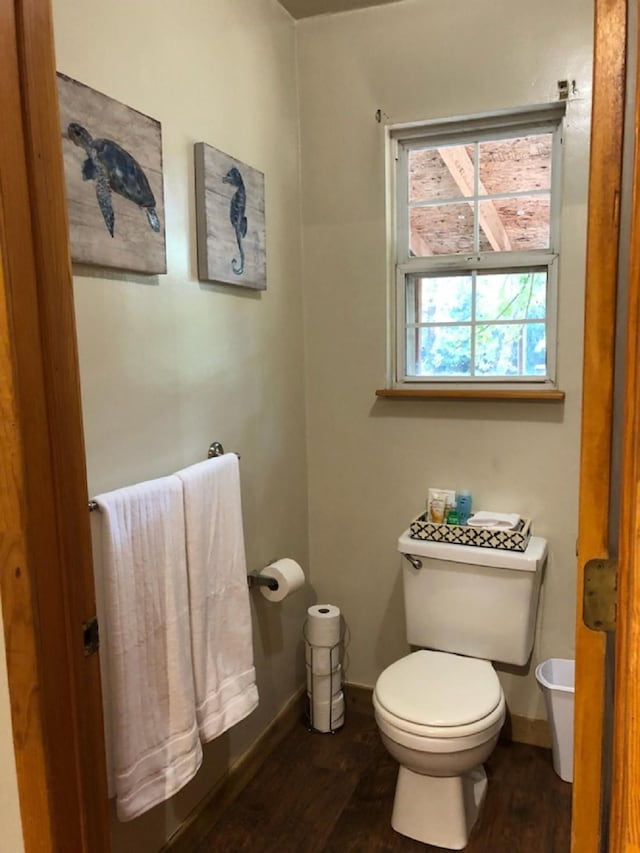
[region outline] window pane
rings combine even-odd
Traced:
[[[445,199],[455,199],[473,194],[474,178],[473,179],[474,145],[468,146],[448,146],[432,147],[409,151],[409,201],[414,202]],[[456,160],[460,162],[457,169],[455,166]]]
[[[480,227],[494,251],[520,251],[550,248],[550,196],[546,194],[542,196],[520,197],[479,202]]]
[[[485,190],[480,190],[481,194],[498,194],[551,188],[551,170],[552,134],[545,133],[514,138],[489,141],[479,143],[479,179]]]
[[[468,253],[473,251],[473,207],[467,203],[457,204],[438,205],[427,207],[410,209],[410,254],[419,257],[434,255]]]
[[[546,349],[545,328],[543,323],[519,324],[483,325],[476,328],[475,372],[480,376],[542,376],[546,374]]]
[[[544,319],[546,315],[546,295],[547,273],[542,271],[478,274],[476,282],[476,319],[481,320],[511,320]]]
[[[545,376],[547,372],[546,333],[545,325],[540,323],[525,325],[524,334],[524,353],[525,375],[536,376]]]
[[[459,276],[450,276],[428,277],[417,279],[419,286],[417,291],[419,300],[416,313],[417,321],[421,323],[448,322],[458,322],[471,320],[472,310],[472,278],[468,274]],[[409,313],[406,319],[411,322]]]
[[[412,376],[469,376],[471,372],[471,328],[467,326],[433,326],[419,329],[415,335],[407,334],[407,373]],[[413,337],[416,346],[411,346],[410,342]]]

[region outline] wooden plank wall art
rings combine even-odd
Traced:
[[[194,145],[196,194],[198,264],[199,280],[233,284],[260,290],[266,289],[265,209],[264,192],[264,174],[203,142]]]
[[[67,76],[58,73],[58,90],[69,219],[72,260],[81,263],[153,274],[166,272],[166,261],[161,126],[159,122]]]

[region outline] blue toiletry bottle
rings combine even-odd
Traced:
[[[471,493],[467,490],[462,490],[457,493],[457,501],[458,523],[461,525],[466,525],[470,516],[472,515],[472,498]]]

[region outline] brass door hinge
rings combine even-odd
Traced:
[[[583,622],[590,629],[596,631],[615,632],[617,615],[617,559],[593,559],[586,563],[584,569]]]
[[[99,629],[97,617],[93,617],[82,624],[83,636],[83,640],[84,656],[90,656],[96,653],[99,649]]]

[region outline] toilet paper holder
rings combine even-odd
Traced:
[[[277,591],[279,588],[279,583],[277,579],[269,576],[263,575],[258,572],[252,572],[247,575],[248,588],[250,588],[266,586],[273,591]]]

